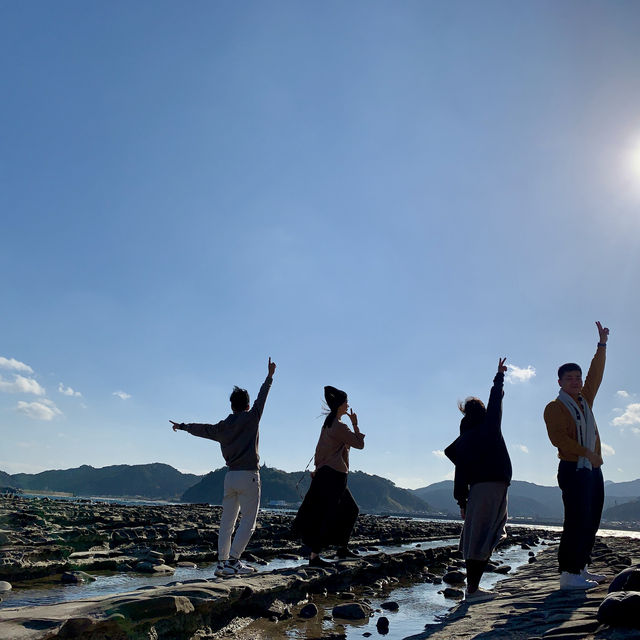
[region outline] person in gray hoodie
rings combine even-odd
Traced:
[[[218,542],[218,565],[214,574],[221,576],[243,575],[252,573],[256,570],[239,560],[254,531],[260,502],[259,445],[259,424],[277,365],[268,359],[268,374],[258,393],[256,400],[251,408],[249,394],[245,389],[235,387],[230,397],[232,413],[217,424],[181,423],[170,421],[174,431],[182,430],[194,435],[219,442],[228,468],[224,483],[223,511],[220,522]],[[240,511],[242,516],[232,544],[231,537]]]

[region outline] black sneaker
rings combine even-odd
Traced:
[[[358,551],[352,550],[345,546],[338,549],[336,553],[336,556],[341,559],[354,558],[358,558],[360,555]]]
[[[312,567],[327,567],[331,566],[332,563],[328,561],[323,559],[322,557],[318,555],[318,556],[309,559],[309,566]]]

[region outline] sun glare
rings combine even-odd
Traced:
[[[631,150],[630,159],[631,170],[636,178],[640,179],[640,139]]]

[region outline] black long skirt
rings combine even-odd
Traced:
[[[292,527],[293,534],[302,540],[305,545],[309,546],[312,552],[318,553],[327,546],[345,547],[348,543],[359,512],[357,505],[347,485],[347,473],[342,473],[324,465],[315,473],[308,491],[298,511]]]

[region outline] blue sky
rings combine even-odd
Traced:
[[[237,383],[256,395],[270,355],[279,366],[261,426],[262,461],[288,471],[303,469],[314,450],[321,423],[322,389],[326,383],[345,389],[367,436],[365,450],[351,453],[352,468],[388,477],[402,487],[419,487],[448,477],[453,469],[440,453],[458,432],[457,401],[471,394],[486,398],[500,355],[516,366],[505,389],[503,428],[518,479],[553,485],[557,461],[542,419],[543,406],[557,395],[556,367],[569,359],[587,368],[597,343],[596,319],[611,327],[607,371],[594,408],[605,449],[605,477],[615,481],[637,479],[640,448],[639,303],[637,283],[640,272],[640,5],[635,2],[432,2],[135,2],[3,2],[0,6],[1,113],[0,208],[2,219],[0,278],[0,469],[10,472],[160,461],[199,474],[224,464],[217,445],[169,430],[169,420],[214,422],[227,415],[229,390]]]

